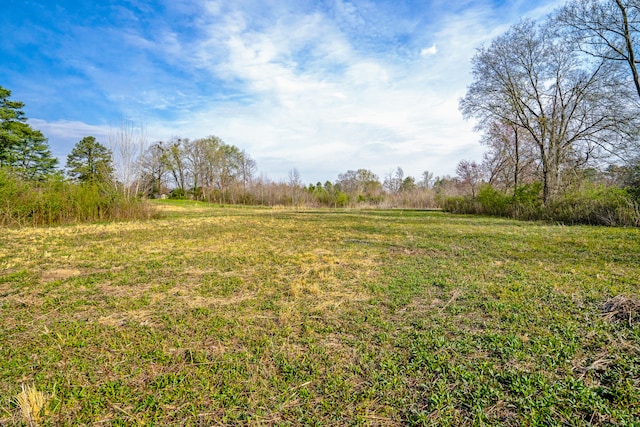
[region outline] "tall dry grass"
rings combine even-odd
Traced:
[[[64,180],[61,176],[53,176],[44,181],[27,181],[6,169],[0,169],[0,227],[42,226],[87,222],[123,220],[148,219],[154,215],[154,209],[143,200],[125,197],[121,192],[108,184],[86,183],[76,183]]]
[[[21,392],[15,397],[22,421],[23,422],[30,427],[36,427],[41,424],[43,415],[46,415],[46,411],[47,395],[37,390],[36,386],[26,386],[22,384]]]

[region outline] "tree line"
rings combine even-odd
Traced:
[[[478,50],[471,61],[473,80],[459,106],[464,117],[475,120],[486,150],[482,162],[460,160],[453,176],[436,177],[427,170],[418,179],[406,175],[400,166],[381,178],[368,169],[347,170],[332,181],[304,185],[296,168],[290,171],[288,180],[273,181],[258,172],[256,163],[247,152],[214,136],[195,139],[176,137],[149,144],[143,127],[123,121],[104,144],[89,135],[74,145],[62,172],[42,133],[30,127],[22,110],[25,104],[10,99],[10,90],[0,87],[0,210],[1,223],[19,223],[30,218],[55,217],[55,207],[68,206],[57,221],[125,215],[148,215],[140,200],[163,197],[191,199],[217,203],[330,207],[367,206],[425,208],[443,208],[450,211],[616,225],[640,225],[639,203],[640,199],[640,81],[636,51],[640,32],[640,0],[574,0],[541,21],[523,20]],[[48,200],[44,195],[58,192],[91,201],[84,214],[74,214],[69,206],[83,206],[78,200]]]
[[[296,168],[290,171],[288,180],[274,181],[263,174],[259,176],[256,163],[249,154],[215,136],[193,139],[179,137],[148,143],[143,128],[124,121],[117,130],[111,132],[105,144],[90,136],[86,136],[76,143],[67,157],[63,169],[52,154],[47,140],[42,133],[29,125],[23,111],[24,103],[12,100],[10,90],[0,87],[0,225],[41,225],[54,223],[148,217],[152,212],[143,200],[157,198],[190,199],[215,203],[285,206],[343,207],[358,206],[437,208],[447,196],[462,194],[464,184],[454,177],[435,177],[429,172],[424,172],[421,181],[405,174],[400,166],[382,179],[368,169],[348,170],[333,181],[304,185]]]
[[[186,198],[208,202],[276,206],[352,207],[359,206],[398,206],[422,208],[436,208],[446,195],[461,194],[463,183],[452,177],[435,177],[429,172],[424,172],[421,181],[417,182],[414,177],[406,176],[400,167],[391,172],[382,180],[373,172],[367,169],[349,170],[338,175],[337,180],[305,185],[301,180],[299,171],[295,168],[289,171],[288,179],[275,182],[263,174],[259,174],[256,163],[247,152],[224,142],[215,136],[192,140],[175,137],[168,141],[161,141],[151,144],[141,156],[138,188],[144,197],[155,198],[159,197]]]

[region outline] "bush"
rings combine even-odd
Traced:
[[[350,199],[349,195],[343,192],[339,191],[338,193],[337,191],[335,202],[337,207],[343,207],[347,206],[350,200]]]
[[[521,219],[530,220],[534,220],[542,218],[543,210],[542,189],[542,185],[539,181],[534,183],[527,184],[517,188],[513,197],[514,205],[511,217]]]
[[[613,187],[593,186],[565,195],[544,207],[540,196],[541,186],[538,182],[520,187],[512,197],[496,190],[490,185],[482,186],[476,200],[466,197],[452,197],[445,199],[443,210],[454,213],[483,214],[508,217],[516,219],[553,221],[565,224],[581,224],[615,226],[640,226],[640,208],[634,197],[625,190]]]
[[[455,196],[457,197],[450,197],[446,198],[444,202],[442,207],[443,211],[448,212],[460,214],[477,214],[481,213],[479,209],[479,204],[473,199],[469,197]]]
[[[469,197],[450,197],[446,199],[443,205],[443,210],[454,213],[481,214],[514,218],[529,219],[540,219],[542,202],[541,199],[541,185],[537,183],[524,185],[518,188],[514,195],[508,195],[497,190],[489,184],[483,185],[480,189],[476,199]]]
[[[485,214],[503,216],[511,216],[513,211],[514,203],[513,198],[496,190],[490,185],[485,185],[480,188],[477,199],[479,206],[481,212]]]
[[[170,194],[169,198],[172,199],[177,199],[179,200],[186,199],[186,193],[184,189],[180,188],[176,188],[170,192]]]
[[[550,204],[546,212],[548,219],[567,224],[582,224],[616,226],[640,226],[640,210],[638,204],[627,191],[617,188],[610,188],[598,186],[567,195],[561,199]]]
[[[154,215],[150,205],[138,199],[128,199],[121,193],[110,187],[93,183],[78,184],[64,180],[59,176],[52,176],[42,182],[24,181],[10,170],[0,168],[0,226],[36,226],[99,221],[137,219],[147,219]]]

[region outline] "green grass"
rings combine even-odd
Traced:
[[[640,284],[640,229],[569,227],[430,212],[334,210],[304,211],[219,207],[181,201],[157,203],[165,217],[145,222],[2,230],[0,242],[0,423],[20,425],[16,399],[22,384],[34,386],[49,398],[42,425],[513,425],[640,425],[640,325],[607,322],[600,311],[604,302],[616,295],[638,296]]]

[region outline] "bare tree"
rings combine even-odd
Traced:
[[[297,206],[300,201],[300,196],[302,185],[300,174],[297,168],[294,168],[289,171],[288,176],[288,182],[292,203]]]
[[[232,189],[234,185],[241,181],[242,153],[239,148],[233,145],[228,145],[223,143],[220,148],[217,158],[218,176],[218,184],[223,194],[223,198],[226,197],[225,192]],[[232,204],[236,202],[236,194],[232,191],[230,191],[231,200]]]
[[[472,198],[476,197],[478,185],[481,183],[483,176],[483,172],[481,167],[476,161],[461,160],[458,164],[456,168],[456,173],[459,180],[469,188],[471,192]]]
[[[552,200],[559,192],[561,185],[561,171],[568,163],[569,157],[577,155],[588,160],[598,148],[610,148],[609,142],[614,136],[619,134],[633,118],[629,113],[627,103],[620,99],[615,89],[619,82],[613,69],[603,60],[594,61],[580,56],[571,44],[561,38],[546,25],[539,25],[531,21],[523,21],[495,39],[489,47],[480,49],[472,60],[474,81],[468,89],[466,96],[460,100],[460,107],[465,117],[479,119],[478,128],[487,131],[496,121],[516,127],[530,138],[537,148],[543,183],[543,199],[545,204]]]
[[[174,137],[167,143],[162,143],[164,157],[168,170],[173,178],[175,187],[185,192],[188,188],[188,182],[189,170],[185,155],[185,150],[184,146],[188,144],[188,139],[183,141],[180,137]]]
[[[254,178],[257,168],[256,162],[251,157],[245,150],[242,149],[240,159],[240,176],[242,181],[243,189],[244,193],[247,193],[249,185],[251,184]]]
[[[388,175],[386,176],[384,181],[383,186],[389,193],[394,194],[400,193],[402,189],[402,184],[404,180],[404,172],[401,167],[396,167],[398,169],[390,171]]]
[[[421,176],[421,181],[419,181],[419,187],[423,188],[424,189],[428,189],[432,188],[434,181],[434,174],[428,170],[424,170]]]
[[[210,174],[208,173],[207,150],[208,149],[206,141],[201,139],[195,140],[185,140],[183,147],[183,153],[185,160],[185,162],[190,171],[191,180],[190,185],[190,189],[193,193],[195,198],[199,199],[203,196],[202,189],[209,186],[208,178]]]
[[[138,194],[140,180],[138,179],[141,174],[141,159],[147,144],[147,137],[146,128],[142,122],[138,126],[131,121],[122,119],[119,128],[115,130],[111,129],[109,136],[109,145],[113,155],[115,171],[115,178],[122,186],[125,196],[129,198]]]
[[[142,186],[141,190],[146,194],[154,197],[162,192],[163,189],[165,176],[168,171],[167,163],[165,157],[164,148],[161,142],[157,142],[148,147],[142,155],[140,165],[141,169],[140,184]]]
[[[482,166],[490,184],[503,189],[513,189],[514,195],[521,184],[533,181],[538,174],[538,164],[534,145],[525,131],[512,123],[506,123],[494,122],[485,132],[482,143],[489,148],[483,157]]]
[[[635,50],[638,45],[640,32],[640,1],[636,0],[573,0],[559,10],[556,18],[559,23],[565,27],[577,43],[578,48],[589,55],[609,61],[626,64],[631,75],[638,97],[640,97],[640,75],[637,68],[638,60]]]
[[[362,202],[373,199],[379,196],[382,188],[378,176],[373,172],[369,170],[361,168],[356,171],[352,170],[339,174],[336,184],[343,192],[348,194],[354,202]]]
[[[289,170],[288,177],[289,185],[292,187],[297,187],[301,186],[301,180],[299,172],[297,168],[292,168],[294,169]]]
[[[342,191],[350,195],[355,196],[361,192],[357,176],[357,172],[354,170],[349,170],[344,173],[339,174],[336,183]]]

